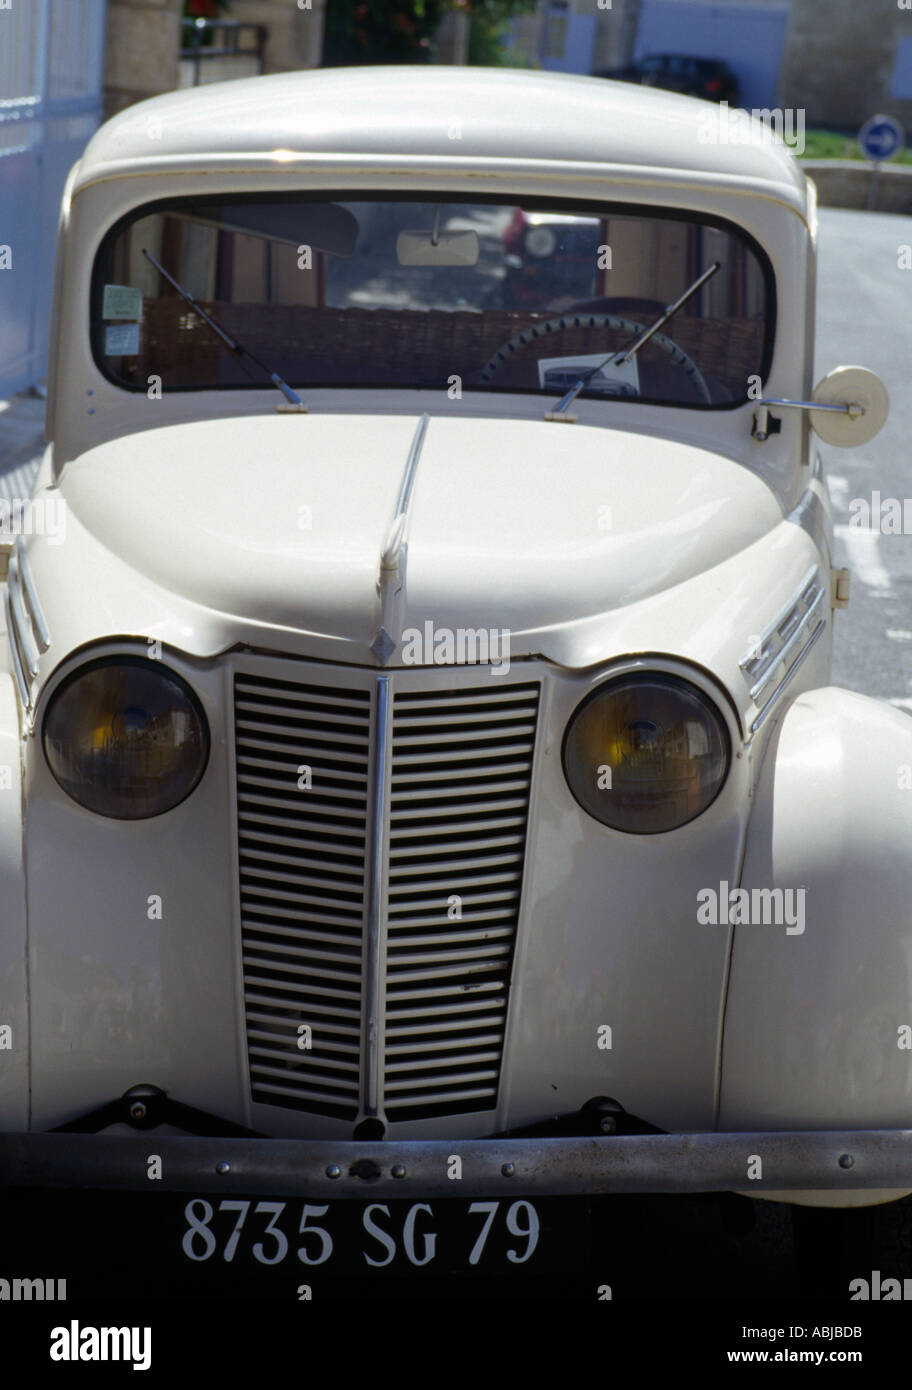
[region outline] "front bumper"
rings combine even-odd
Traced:
[[[600,1137],[385,1142],[327,1141],[158,1135],[152,1130],[140,1135],[0,1133],[0,1187],[231,1193],[267,1197],[361,1197],[378,1193],[391,1197],[547,1195],[590,1196],[606,1194],[791,1191],[829,1189],[912,1190],[912,1130],[656,1134]],[[161,1176],[151,1180],[149,1158],[159,1156]]]

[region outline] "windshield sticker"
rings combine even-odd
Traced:
[[[102,317],[107,320],[116,319],[139,320],[142,316],[142,293],[140,289],[127,286],[109,284],[104,286]]]
[[[605,353],[597,353],[540,359],[538,363],[540,386],[558,392],[572,389],[580,378],[592,372],[584,387],[588,391],[599,391],[606,395],[635,397],[639,394],[639,380],[637,362],[634,356],[624,365],[605,360]]]
[[[134,356],[139,354],[139,323],[130,323],[129,324],[107,325],[105,331],[105,355],[110,356]]]

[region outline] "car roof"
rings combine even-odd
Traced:
[[[178,172],[294,168],[295,159],[364,156],[370,164],[415,158],[449,160],[601,165],[617,170],[703,173],[776,195],[803,213],[807,196],[804,176],[785,146],[764,140],[748,143],[713,142],[700,135],[715,108],[690,97],[599,78],[517,69],[419,65],[406,67],[325,68],[236,80],[168,93],[131,106],[102,126],[89,142],[74,177],[72,192],[104,179]]]

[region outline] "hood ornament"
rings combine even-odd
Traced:
[[[391,656],[397,649],[398,644],[390,635],[381,625],[370,647],[371,651],[381,665],[386,665]]]
[[[395,620],[402,608],[402,595],[406,579],[407,545],[406,534],[409,507],[416,477],[418,465],[430,417],[425,413],[420,419],[411,443],[386,541],[380,559],[378,586],[380,601],[380,624],[370,648],[380,664],[385,666],[399,644],[390,634],[390,630],[401,631],[401,623]]]

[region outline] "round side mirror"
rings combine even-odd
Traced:
[[[834,369],[821,379],[813,391],[813,402],[819,405],[857,408],[848,410],[810,410],[810,422],[819,437],[826,443],[838,448],[847,448],[865,444],[875,437],[885,423],[889,409],[889,398],[886,389],[878,376],[870,370],[856,366],[842,366]]]

